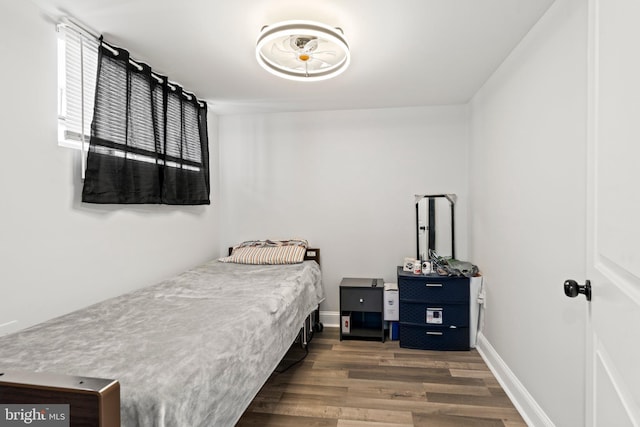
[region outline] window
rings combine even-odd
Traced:
[[[92,37],[85,35],[78,29],[66,24],[58,24],[58,143],[62,146],[85,150],[88,146],[90,137],[90,130],[93,112],[98,59],[98,42]]]
[[[209,176],[207,122],[207,105],[166,77],[155,74],[148,65],[131,59],[127,50],[109,45],[73,24],[66,22],[58,25],[59,110],[58,115],[58,139],[61,146],[81,149],[83,186],[82,201],[89,203],[125,204],[142,203],[182,204],[186,205],[209,204]]]

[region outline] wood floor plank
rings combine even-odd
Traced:
[[[494,394],[484,385],[460,385],[445,383],[423,383],[423,390],[426,392],[438,393],[459,394],[478,396],[490,396]]]
[[[525,427],[526,424],[476,350],[453,352],[428,351],[400,348],[398,341],[377,342],[352,340],[340,341],[338,328],[325,328],[324,332],[315,334],[305,359],[301,360],[304,353],[300,348],[293,348],[281,364],[287,371],[273,374],[247,409],[237,426],[328,427],[416,427],[420,426],[439,427],[465,426],[480,427]]]
[[[425,396],[421,401],[398,399],[379,399],[365,398],[358,396],[349,396],[343,405],[347,406],[361,408],[378,409],[396,411],[413,411],[422,408],[428,411],[428,403]]]
[[[472,349],[468,351],[443,351],[423,350],[407,349],[399,348],[395,351],[397,359],[404,358],[414,359],[418,358],[426,360],[445,360],[453,362],[484,363],[482,358],[476,349]]]
[[[503,420],[504,426],[507,427],[528,427],[524,420],[520,419],[521,420]]]
[[[500,384],[495,377],[491,376],[492,377],[486,377],[485,376],[484,381],[487,386],[487,387],[494,388],[501,388],[501,386]]]
[[[493,375],[490,370],[484,370],[478,371],[480,370],[458,369],[450,369],[450,372],[453,377],[468,378],[481,378],[494,379]]]
[[[425,401],[425,392],[420,384],[408,384],[405,388],[401,383],[394,387],[389,386],[386,382],[381,382],[380,387],[374,387],[369,384],[349,387],[349,394],[359,396],[364,398],[379,399],[399,399],[419,401]]]
[[[464,405],[474,405],[494,407],[512,407],[511,401],[505,396],[477,396],[461,394],[455,394],[435,393],[427,392],[426,397],[429,402],[450,403]]]
[[[338,416],[339,420],[344,421],[348,420],[350,421],[387,424],[394,424],[411,425],[413,422],[413,416],[411,411],[401,411],[389,410],[371,409],[348,407],[341,407],[337,409],[339,414]]]
[[[293,417],[301,417],[319,419],[332,419],[336,423],[337,423],[339,412],[337,406],[321,405],[306,406],[295,403],[279,402],[275,403],[271,402],[259,403],[252,404],[245,413],[262,413],[282,415]]]
[[[414,417],[414,421],[413,425],[416,427],[459,427],[463,426],[468,427],[504,427],[503,420],[466,417],[446,415],[430,414],[427,416],[416,414]]]
[[[369,366],[350,368],[350,378],[358,378],[379,380],[388,378],[397,380],[406,378],[412,382],[424,382],[423,379],[450,377],[450,369],[442,368],[424,368],[416,369],[409,367],[385,366],[377,366]]]
[[[312,385],[292,383],[280,383],[276,384],[270,385],[266,391],[270,393],[279,394],[281,399],[284,393],[304,395],[313,395],[337,397],[345,397],[349,389],[346,387],[323,385]]]
[[[306,408],[307,407],[312,407],[317,406],[321,407],[328,406],[339,406],[348,398],[346,394],[330,396],[317,394],[306,394],[284,393],[279,403],[284,403]]]
[[[428,402],[413,410],[414,414],[428,417],[432,415],[447,415],[463,417],[468,417],[485,419],[504,420],[514,419],[517,420],[522,418],[515,408],[507,408],[487,407],[470,405],[450,404],[442,403]]]
[[[349,378],[358,379],[387,380],[401,381],[421,383],[441,383],[459,385],[485,385],[481,378],[475,378],[471,376],[450,376],[450,370],[444,369],[410,369],[400,368],[396,369],[382,368],[372,368],[368,369],[349,369]]]
[[[337,427],[338,420],[327,418],[317,418],[301,416],[292,416],[276,414],[251,412],[249,413],[245,413],[241,419],[236,425],[238,427],[250,427],[254,426],[261,427],[302,427]]]
[[[415,368],[432,368],[453,369],[476,370],[487,370],[486,365],[482,362],[462,362],[438,360],[421,359],[417,360],[414,358],[409,359],[407,358],[395,358],[391,359],[383,358],[380,361],[380,366],[414,367]]]
[[[414,426],[413,422],[408,424],[390,423],[373,422],[369,421],[347,420],[338,420],[337,427],[412,427]]]
[[[382,381],[367,379],[341,378],[325,377],[320,376],[314,377],[302,377],[304,376],[289,380],[297,384],[314,385],[345,386],[346,387],[366,387],[370,388],[385,387],[393,388],[401,390],[409,389],[412,390],[423,391],[423,383],[415,382],[409,382],[398,380],[386,380]],[[470,379],[458,379],[455,381],[463,381],[468,382]],[[477,384],[483,384],[481,380]],[[278,381],[287,381],[282,379],[281,379]],[[320,371],[328,371],[323,369]]]
[[[349,374],[348,369],[339,369],[321,370],[316,367],[315,368],[313,363],[308,364],[300,364],[294,369],[289,370],[286,372],[275,375],[273,375],[271,379],[282,379],[287,380],[291,378],[301,377],[305,377],[342,378],[348,378]]]

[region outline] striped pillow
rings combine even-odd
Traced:
[[[273,265],[280,264],[294,264],[303,262],[308,244],[307,240],[263,240],[259,241],[246,241],[234,247],[230,256],[218,259],[222,262],[229,262],[241,264]]]

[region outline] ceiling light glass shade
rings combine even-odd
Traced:
[[[274,75],[288,79],[302,81],[313,81],[329,79],[342,73],[348,66],[350,62],[349,48],[341,29],[310,21],[286,21],[271,25],[263,28],[258,38],[256,48],[256,57],[259,64],[266,70]]]

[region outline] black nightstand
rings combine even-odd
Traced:
[[[341,316],[340,339],[372,339],[384,341],[385,336],[384,331],[383,308],[384,284],[382,279],[360,278],[343,278],[340,285],[340,310]],[[347,320],[347,325],[345,330],[345,320]]]

